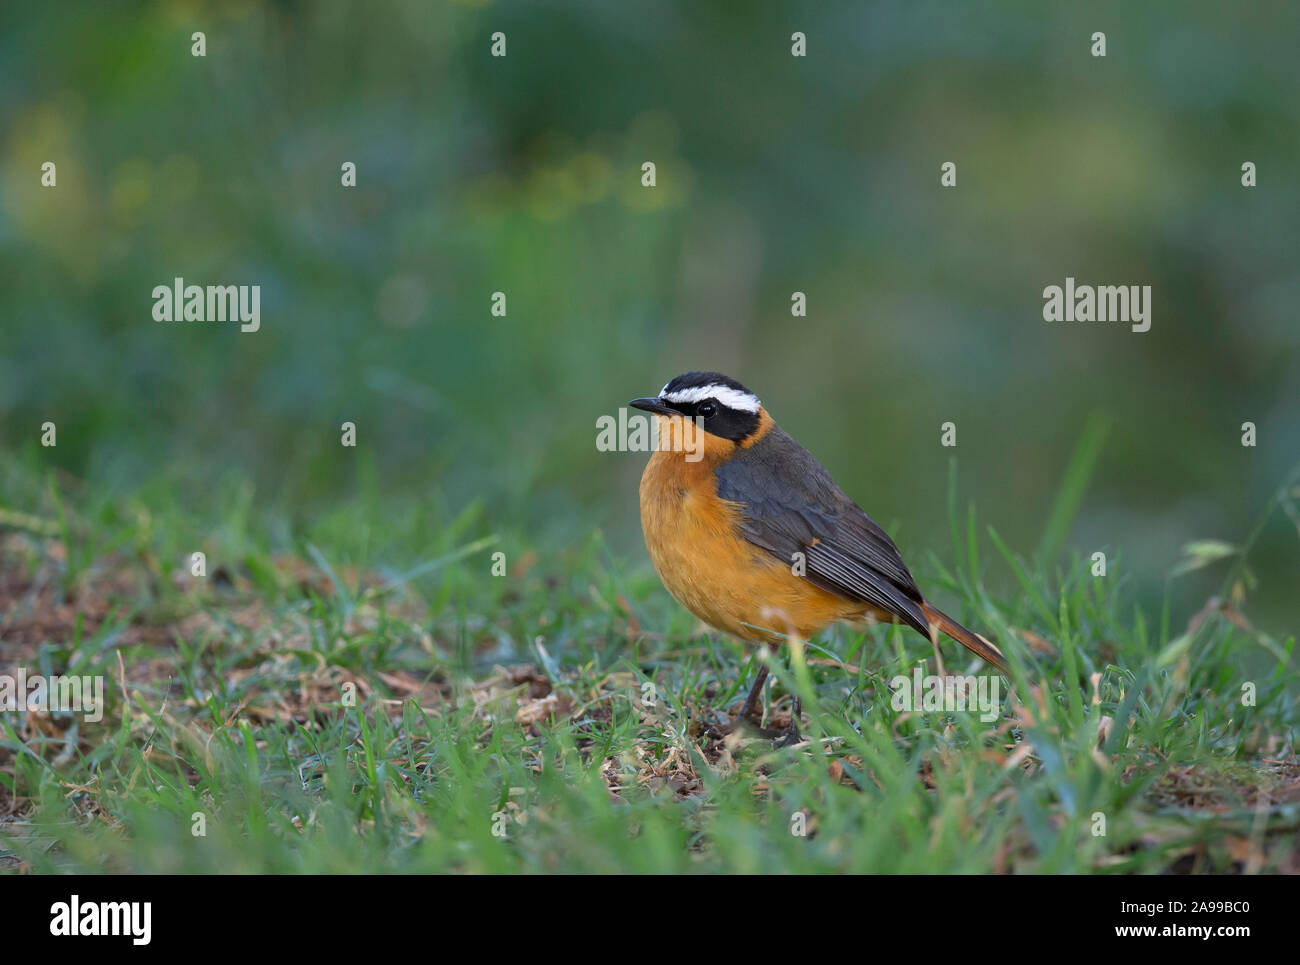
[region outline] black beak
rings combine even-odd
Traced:
[[[681,413],[663,404],[659,398],[639,398],[630,401],[628,405],[635,408],[661,415],[676,416],[681,414]]]

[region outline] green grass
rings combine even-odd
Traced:
[[[915,561],[919,583],[959,618],[997,639],[1011,659],[1014,691],[996,722],[963,713],[903,713],[890,706],[887,681],[935,658],[927,640],[900,628],[842,629],[770,657],[706,633],[666,595],[647,563],[616,558],[597,532],[545,550],[492,526],[480,506],[456,511],[431,498],[401,506],[381,498],[363,463],[355,500],[311,521],[269,517],[239,479],[209,481],[200,500],[174,478],[119,492],[83,486],[40,469],[34,458],[7,460],[0,479],[1,669],[104,675],[110,696],[104,722],[0,713],[0,866],[34,871],[243,872],[1117,872],[1294,870],[1300,835],[1296,638],[1274,639],[1249,625],[1251,543],[1294,508],[1294,475],[1240,546],[1193,545],[1179,568],[1221,567],[1225,592],[1198,613],[1145,613],[1126,597],[1122,557],[1097,579],[1088,559],[1060,555],[1106,428],[1094,424],[1081,441],[1034,555],[1018,554],[951,496],[952,548]],[[768,717],[782,723],[793,691],[803,695],[805,746],[780,750],[758,735],[723,741],[705,730],[736,707],[761,658],[772,662]],[[948,671],[986,672],[947,643]],[[207,577],[187,577],[194,550],[207,552]],[[507,576],[490,575],[495,551],[505,553]],[[1254,706],[1241,702],[1245,683],[1255,686]]]

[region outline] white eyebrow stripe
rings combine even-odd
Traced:
[[[735,410],[756,413],[759,409],[761,403],[757,397],[747,392],[743,392],[721,384],[707,385],[682,389],[669,393],[667,384],[661,392],[660,397],[670,402],[681,404],[687,404],[699,402],[709,398],[715,399],[724,406]]]

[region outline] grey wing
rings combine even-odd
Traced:
[[[844,493],[815,458],[780,428],[774,427],[759,442],[739,452],[716,470],[719,497],[740,505],[744,539],[791,566],[796,552],[805,554],[805,579],[833,593],[888,611],[928,637],[929,625],[921,608],[922,596],[891,538]]]

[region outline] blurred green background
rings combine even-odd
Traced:
[[[6,5],[0,16],[0,457],[61,467],[101,491],[123,491],[169,473],[202,518],[221,479],[250,477],[259,505],[299,520],[353,497],[362,460],[390,501],[483,502],[486,525],[524,534],[543,553],[603,530],[615,552],[643,566],[635,487],[646,456],[596,452],[596,419],[687,369],[718,369],[743,380],[913,557],[951,557],[946,506],[951,457],[958,458],[957,497],[1024,554],[1036,547],[1071,451],[1091,415],[1109,421],[1110,434],[1067,547],[1108,552],[1144,599],[1156,601],[1187,540],[1242,540],[1300,454],[1299,7],[1294,3],[766,3],[193,2]],[[1153,328],[1043,322],[1042,289],[1070,275],[1081,283],[1152,285]],[[261,285],[262,329],[152,321],[152,288],[179,275],[191,283]],[[1300,583],[1295,527],[1277,513],[1253,557],[1263,624],[1294,631]],[[1176,603],[1194,609],[1223,576],[1211,568],[1176,582]],[[359,449],[340,448],[339,424],[357,422]],[[58,423],[57,449],[38,447],[42,421]],[[40,187],[40,165],[57,162],[58,188]],[[944,421],[958,424],[957,450],[939,446]],[[939,187],[942,162],[957,163],[957,188]],[[791,292],[807,293],[808,317],[791,317]],[[658,187],[640,186],[643,161],[657,162]],[[507,57],[489,56],[492,31],[507,34]],[[1239,444],[1243,421],[1258,425],[1257,449]],[[808,34],[808,57],[790,56],[794,30]],[[342,162],[357,163],[358,186],[340,187]],[[1240,186],[1246,160],[1258,164],[1259,187]],[[1095,30],[1107,33],[1107,57],[1089,56]],[[492,292],[507,293],[508,316],[490,315]],[[190,56],[194,30],[206,31],[207,57]]]

